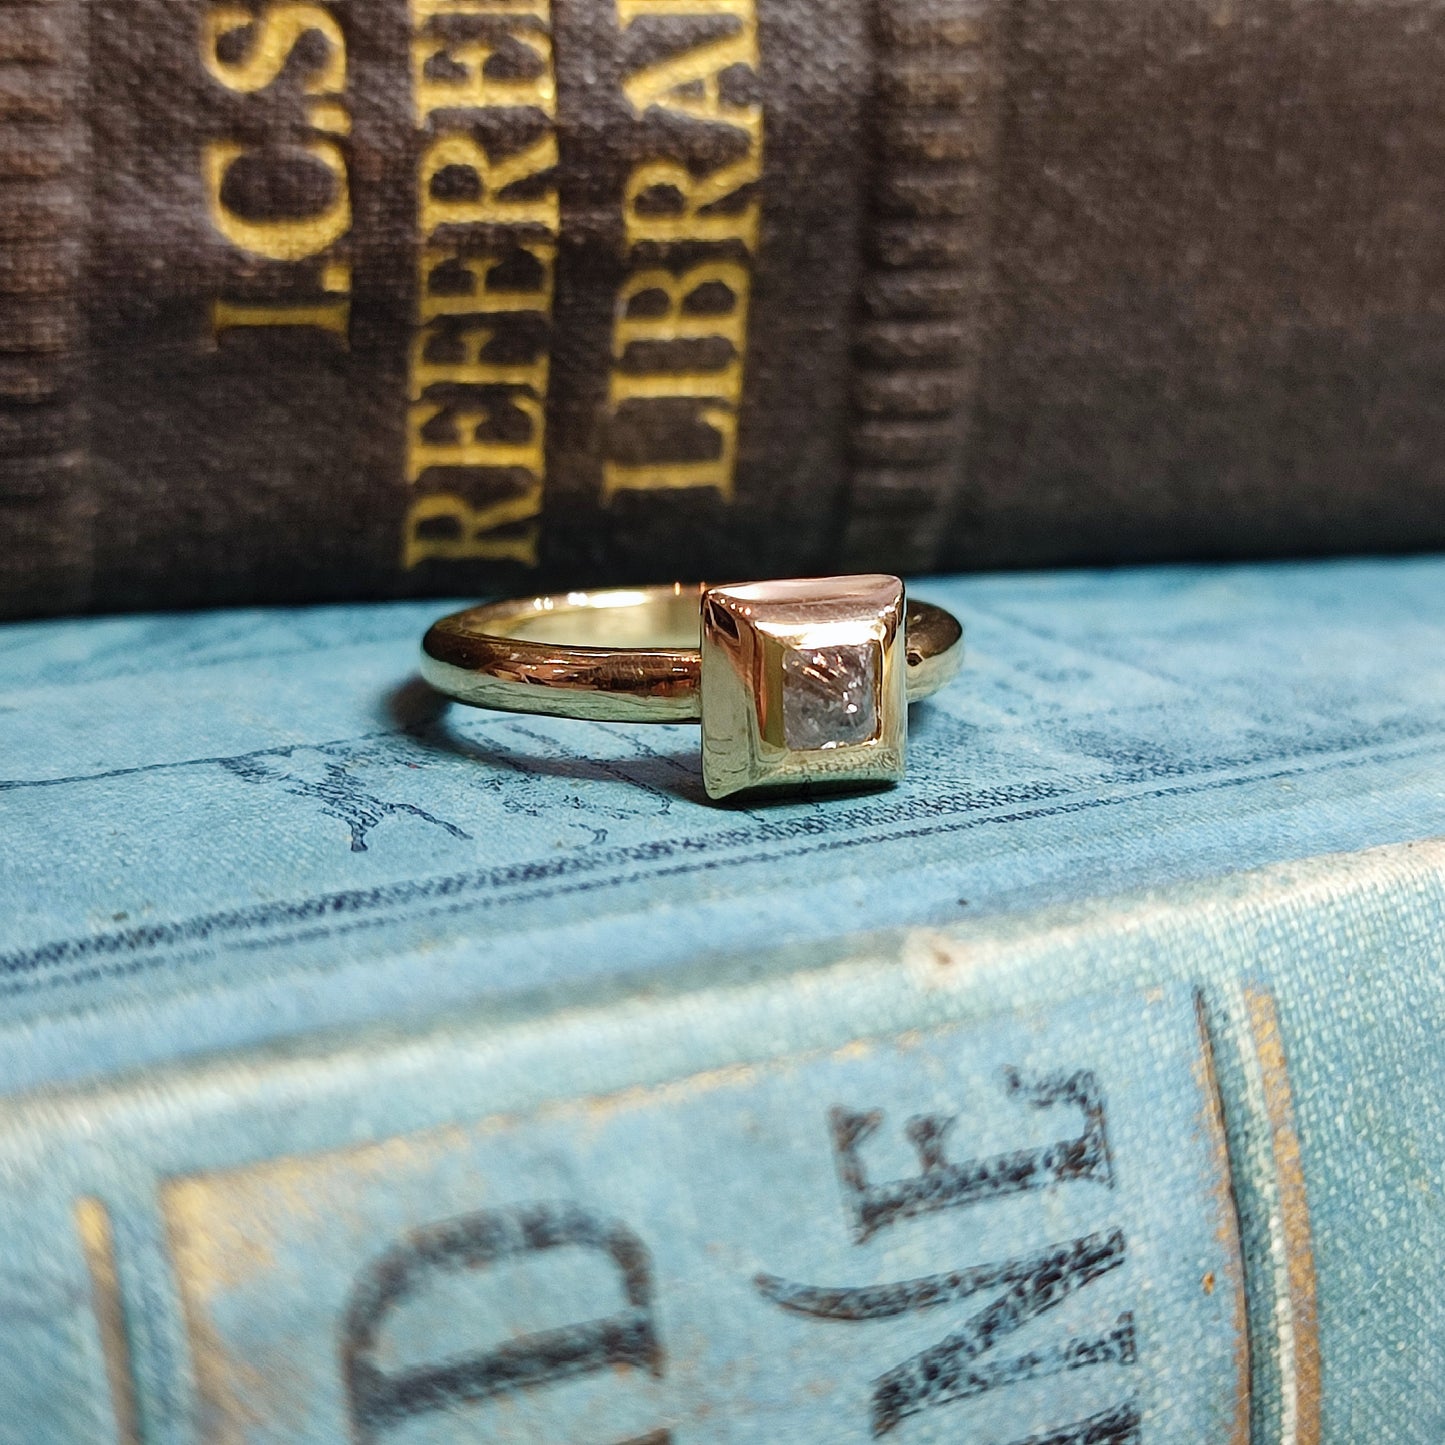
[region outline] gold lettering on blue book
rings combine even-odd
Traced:
[[[1274,1334],[1285,1395],[1281,1409],[1300,1445],[1317,1445],[1321,1437],[1321,1365],[1316,1277],[1309,1207],[1287,1059],[1274,994],[1256,985],[1240,990],[1247,1025],[1249,1086],[1268,1122],[1272,1167],[1261,1183],[1270,1207],[1270,1284]]]
[[[411,0],[411,64],[414,114],[420,148],[416,174],[418,249],[415,324],[409,358],[406,477],[411,490],[404,529],[403,563],[408,569],[429,560],[490,559],[537,565],[544,489],[551,322],[560,210],[553,172],[557,164],[556,93],[549,0]]]
[[[73,1213],[90,1277],[96,1326],[104,1361],[113,1415],[115,1445],[141,1445],[141,1431],[136,1396],[131,1347],[118,1268],[111,1212],[103,1201],[90,1195],[75,1199]]]
[[[655,21],[689,20],[691,43],[667,49],[627,73],[622,92],[644,135],[645,156],[632,165],[623,188],[622,215],[629,270],[616,298],[608,397],[609,449],[603,468],[603,501],[626,491],[713,489],[725,502],[733,498],[748,316],[760,218],[756,187],[762,176],[763,110],[754,93],[759,70],[756,0],[616,0],[621,32],[648,41]],[[719,22],[697,31],[697,20]],[[656,154],[666,144],[674,153]]]
[[[877,1438],[924,1410],[977,1398],[999,1388],[1097,1366],[1136,1364],[1138,1352],[1132,1311],[1120,1313],[1108,1330],[1088,1336],[1068,1337],[1009,1359],[984,1358],[1018,1329],[1064,1303],[1072,1294],[1124,1265],[1128,1249],[1123,1231],[1117,1227],[1048,1246],[1027,1255],[895,1283],[857,1287],[820,1287],[795,1284],[763,1272],[754,1282],[763,1297],[790,1312],[834,1322],[874,1321],[945,1307],[981,1294],[991,1297],[959,1329],[875,1379],[872,1394],[871,1433]],[[952,1162],[945,1145],[957,1115],[929,1113],[908,1119],[903,1129],[919,1160],[919,1174],[877,1185],[869,1180],[859,1150],[883,1126],[884,1111],[834,1107],[829,1117],[838,1176],[857,1245],[908,1218],[977,1205],[1079,1181],[1114,1187],[1103,1094],[1096,1073],[1086,1070],[1037,1076],[1009,1068],[1003,1078],[1005,1094],[1038,1110],[1072,1104],[1083,1113],[1084,1131],[1054,1143]],[[1131,1445],[1139,1440],[1141,1416],[1135,1403],[1129,1401],[1042,1438],[1052,1445]],[[1038,1437],[1015,1445],[1041,1445]]]
[[[308,329],[334,337],[347,346],[351,292],[351,264],[345,248],[352,222],[346,42],[338,21],[324,5],[275,0],[256,9],[226,4],[210,6],[202,20],[201,61],[208,75],[233,96],[257,96],[255,115],[239,135],[211,137],[202,146],[201,167],[210,224],[248,263],[213,301],[210,314],[212,339],[237,329]],[[305,199],[294,210],[276,214],[252,198],[276,192],[278,177]],[[281,131],[276,97],[289,86],[297,90],[299,137]]]
[[[354,1445],[379,1445],[386,1435],[418,1417],[520,1391],[541,1389],[603,1370],[641,1369],[658,1378],[663,1374],[663,1353],[654,1318],[652,1268],[646,1247],[627,1226],[570,1204],[542,1203],[474,1214],[415,1229],[372,1264],[359,1279],[348,1304],[342,1328],[341,1361]],[[615,1268],[622,1307],[613,1314],[496,1342],[491,1348],[388,1371],[382,1367],[387,1319],[401,1303],[457,1274],[474,1277],[503,1265],[517,1266],[538,1255],[562,1248],[600,1253]],[[644,1437],[648,1445],[670,1445],[671,1433],[663,1429]]]

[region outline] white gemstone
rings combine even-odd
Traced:
[[[876,643],[850,646],[786,650],[782,662],[783,678],[782,699],[784,742],[794,752],[866,743],[878,734],[878,648]]]

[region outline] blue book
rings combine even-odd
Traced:
[[[0,629],[0,1440],[18,1445],[424,1445],[485,1439],[515,1445],[923,1445],[1438,1444],[1445,1436],[1445,843],[1445,657],[1445,560],[935,579],[913,587],[966,620],[970,658],[957,684],[912,714],[909,779],[892,792],[724,808],[703,799],[694,730],[513,717],[445,706],[415,680],[416,642],[438,607],[406,605],[46,622]]]

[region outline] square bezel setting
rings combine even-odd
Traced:
[[[907,729],[903,584],[896,576],[871,575],[776,581],[710,588],[703,596],[701,626],[702,760],[706,793],[715,799],[754,789],[794,788],[801,784],[893,783],[903,776]]]

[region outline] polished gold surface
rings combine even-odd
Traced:
[[[832,784],[898,781],[904,774],[908,707],[903,652],[904,590],[896,576],[872,575],[767,582],[710,589],[702,602],[702,751],[704,784],[710,797],[721,798],[738,792],[824,782]]]
[[[493,603],[456,613],[437,622],[424,637],[420,671],[432,686],[459,700],[480,707],[609,721],[691,722],[701,719],[701,613],[703,598],[711,590],[739,590],[681,585],[569,592]],[[962,661],[962,627],[951,615],[927,603],[907,603],[904,673],[908,701],[913,702],[938,690],[955,675]]]

